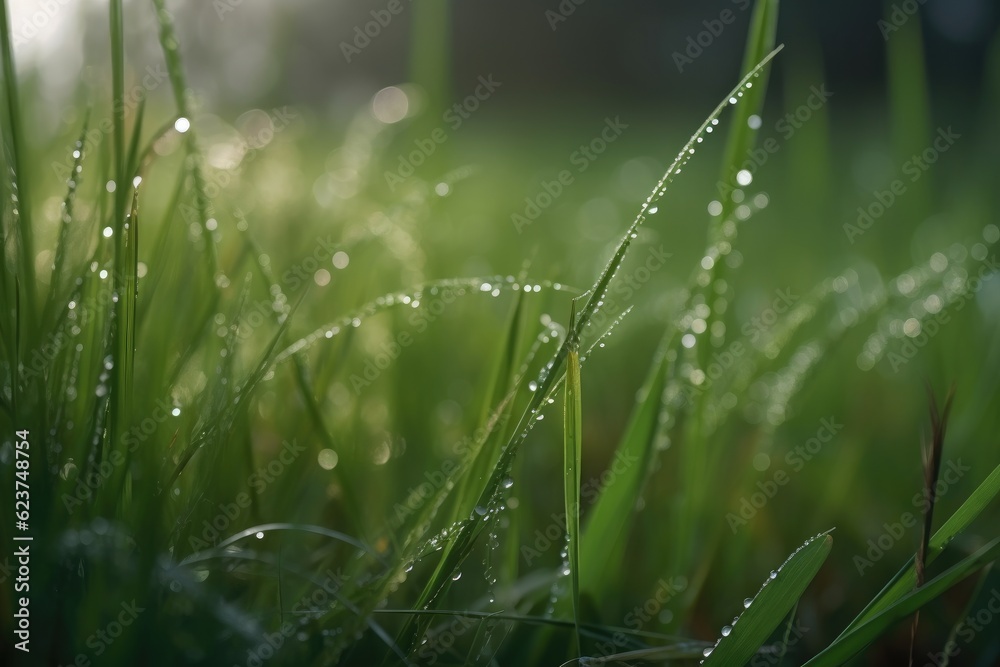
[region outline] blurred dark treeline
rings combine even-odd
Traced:
[[[420,48],[413,38],[418,11],[449,18],[429,39],[445,51],[450,70],[446,79],[452,97],[460,97],[473,88],[478,76],[491,73],[505,84],[505,104],[531,105],[610,98],[628,105],[692,104],[701,107],[736,79],[753,2],[749,0],[678,1],[518,0],[504,2],[423,0],[436,6],[429,8],[409,0],[328,1],[324,0],[188,0],[167,3],[175,12],[192,86],[212,107],[237,109],[291,100],[318,106],[353,106],[356,101],[367,100],[374,89],[412,79]],[[918,11],[923,25],[926,64],[934,98],[944,97],[960,105],[978,98],[991,52],[999,51],[996,37],[1000,6],[992,0],[901,0],[885,3],[857,0],[832,2],[782,2],[778,38],[791,51],[822,63],[827,85],[850,96],[864,98],[885,90],[885,37],[892,37],[892,26],[878,23],[887,15],[908,21]],[[152,28],[151,2],[132,2],[139,20]],[[133,32],[136,49],[156,49],[148,31]],[[101,8],[95,8],[94,22],[105,22]],[[89,46],[100,47],[99,36]]]

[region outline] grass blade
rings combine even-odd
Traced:
[[[66,192],[62,205],[60,216],[58,237],[50,277],[50,290],[47,307],[50,313],[55,313],[58,309],[63,286],[63,275],[68,247],[70,226],[74,220],[74,204],[82,176],[82,164],[90,114],[89,108],[85,113],[79,137],[73,148],[73,162],[70,173],[67,179]],[[49,322],[50,317],[44,319]]]
[[[951,515],[931,538],[926,555],[926,564],[931,564],[957,534],[963,531],[1000,493],[1000,465],[998,465],[982,483],[956,511]],[[914,586],[916,579],[913,557],[908,564],[903,567],[886,586],[844,631],[843,636],[883,611],[900,599]]]
[[[520,419],[518,426],[503,448],[498,462],[475,507],[490,507],[495,503],[517,451],[526,439],[545,400],[549,397],[550,391],[562,378],[565,371],[564,364],[570,352],[578,343],[583,331],[591,321],[599,305],[603,305],[611,282],[624,261],[631,243],[646,220],[650,210],[664,195],[666,187],[689,160],[695,145],[707,132],[708,128],[718,123],[718,118],[726,107],[733,103],[749,82],[780,51],[780,47],[770,53],[720,102],[683,147],[647,199],[622,239],[615,252],[590,291],[590,296],[579,316],[569,329],[565,340],[539,376],[536,388]],[[452,574],[471,552],[473,544],[486,526],[483,516],[476,517],[473,507],[469,507],[472,519],[460,527],[452,550],[443,555],[441,564],[428,582],[417,604],[422,608],[434,603],[450,583]],[[400,643],[409,650],[416,646],[422,632],[408,624]]]
[[[574,348],[569,352],[566,381],[564,423],[564,487],[568,550],[568,562],[570,570],[570,591],[575,627],[576,649],[578,655],[581,649],[579,624],[580,620],[580,573],[579,569],[580,555],[580,518],[582,439],[582,420],[580,363],[578,350]]]
[[[793,553],[778,570],[772,572],[760,591],[746,610],[731,627],[729,632],[723,631],[723,635],[716,646],[705,658],[704,667],[742,665],[750,660],[796,604],[828,556],[832,547],[832,537],[827,533],[811,539]]]
[[[164,0],[152,0],[160,30],[159,37],[174,95],[176,107],[179,116],[190,119],[192,115],[188,98],[187,88],[172,16],[166,9]],[[206,193],[206,184],[203,170],[198,155],[196,131],[192,125],[185,133],[189,167],[194,186],[196,207],[199,217],[198,224],[204,227],[210,216],[209,211],[210,203]],[[218,270],[218,250],[211,231],[205,226],[205,241],[209,256],[211,275],[213,279]]]
[[[615,459],[635,463],[626,467],[614,484],[603,486],[598,499],[589,514],[581,536],[580,547],[582,567],[580,574],[580,591],[589,595],[599,604],[608,592],[615,590],[623,569],[621,562],[624,555],[625,539],[634,516],[634,508],[644,483],[646,470],[655,439],[663,391],[666,384],[667,363],[662,352],[656,361],[630,417],[625,433],[615,452]]]
[[[23,291],[24,302],[19,320],[31,324],[35,318],[35,293],[36,289],[31,204],[25,170],[25,132],[21,117],[18,86],[12,48],[8,9],[6,0],[0,0],[0,56],[3,62],[4,95],[6,103],[5,134],[9,143],[11,167],[13,172],[12,195],[16,195],[17,211],[15,218],[20,224],[16,226],[18,239],[18,281]]]
[[[803,667],[823,667],[843,664],[862,650],[896,623],[910,615],[969,576],[982,567],[992,562],[1000,555],[1000,538],[996,538],[975,553],[967,557],[922,587],[910,591],[864,622],[843,634],[822,652],[806,663]]]
[[[915,14],[907,23],[891,33],[891,39],[886,39],[887,81],[892,133],[893,154],[897,164],[901,164],[913,154],[921,152],[932,138],[930,102],[924,57],[921,15]],[[901,220],[920,215],[930,209],[930,192],[932,179],[924,179],[911,187],[907,197],[899,200],[900,207],[897,214]],[[892,25],[891,6],[885,4],[885,18],[879,23]]]

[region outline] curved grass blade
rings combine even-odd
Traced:
[[[489,294],[487,287],[503,290],[510,289],[503,276],[492,277],[452,278],[425,282],[408,292],[394,292],[385,294],[363,305],[344,316],[326,324],[291,344],[277,355],[275,363],[283,362],[292,355],[308,348],[322,340],[332,338],[358,326],[366,318],[388,309],[411,305],[414,300],[419,300],[427,295],[447,290],[467,294],[476,293]],[[567,291],[566,286],[554,284],[548,281],[538,281],[540,286],[558,291]]]
[[[982,567],[992,562],[1000,556],[1000,538],[996,538],[974,554],[970,555],[923,586],[908,592],[880,611],[843,634],[819,654],[807,662],[803,667],[830,667],[843,664],[896,624],[956,585]]]
[[[750,660],[796,604],[828,556],[832,547],[832,537],[828,534],[823,534],[809,540],[792,554],[778,570],[771,572],[760,591],[737,621],[723,634],[714,649],[706,649],[705,667],[742,665]]]
[[[980,485],[944,523],[930,539],[926,555],[926,564],[930,565],[958,533],[963,531],[1000,493],[1000,465],[998,465]],[[912,590],[917,580],[912,556],[910,560],[869,604],[848,626],[840,636],[844,636],[886,609],[904,596],[908,591]]]
[[[364,553],[368,554],[377,560],[380,560],[379,554],[372,548],[360,541],[344,533],[320,526],[281,522],[257,525],[243,530],[221,541],[212,548],[191,554],[180,561],[181,566],[216,557],[226,557],[232,553],[226,548],[244,539],[254,535],[259,532],[284,531],[292,531],[316,534],[343,542],[352,546]]]

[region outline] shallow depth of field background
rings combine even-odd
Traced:
[[[279,472],[290,479],[263,492],[253,518],[241,515],[226,532],[270,521],[323,524],[389,551],[399,503],[446,464],[476,428],[512,301],[511,281],[541,286],[525,296],[532,337],[548,321],[567,322],[571,297],[590,286],[666,166],[720,97],[737,82],[750,11],[746,2],[584,2],[552,27],[557,2],[451,3],[418,12],[410,2],[359,49],[356,34],[386,2],[171,1],[209,185],[221,271],[216,284],[233,300],[245,278],[244,235],[256,243],[250,263],[266,268],[297,308],[284,345],[385,295],[444,278],[500,276],[505,289],[464,294],[451,304],[394,309],[365,319],[348,334],[310,348],[324,359],[316,396],[333,441],[321,437],[285,366],[263,385],[250,412],[246,437],[262,462],[278,457],[284,441],[302,443],[306,451]],[[817,328],[855,325],[857,294],[939,254],[941,272],[962,264],[972,276],[993,257],[999,216],[1000,8],[984,0],[930,0],[886,37],[910,40],[923,62],[889,63],[880,3],[785,3],[776,39],[786,47],[773,63],[757,146],[771,138],[777,150],[748,159],[752,179],[742,196],[754,208],[727,260],[734,293],[721,365],[732,341],[749,341],[780,294],[802,300],[818,284],[845,274],[857,279],[817,315]],[[952,382],[957,391],[945,457],[971,467],[939,501],[945,517],[997,463],[1000,282],[993,274],[905,363],[865,362],[865,342],[878,325],[895,321],[889,351],[917,340],[906,313],[865,318],[823,356],[784,413],[768,413],[768,377],[739,397],[738,418],[714,437],[726,439],[723,475],[708,487],[720,542],[680,546],[662,543],[659,522],[642,519],[656,503],[675,503],[671,447],[648,484],[616,602],[599,613],[616,626],[663,581],[698,576],[657,567],[657,554],[689,548],[708,574],[694,609],[682,619],[669,601],[643,624],[643,629],[711,640],[773,567],[808,536],[836,527],[834,551],[798,611],[807,632],[795,649],[803,659],[829,643],[913,552],[920,529],[910,529],[860,573],[856,558],[913,504],[921,485],[920,445],[927,428],[927,385],[941,397]],[[680,293],[701,261],[728,120],[724,118],[676,179],[636,242],[611,297],[634,308],[583,370],[584,483],[596,488],[623,430],[659,340],[678,315]],[[59,4],[16,49],[37,173],[34,192],[40,254],[55,238],[67,158],[90,104],[92,128],[110,112],[106,9],[101,2]],[[517,530],[497,537],[536,550],[562,506],[561,398],[532,433],[521,454],[508,508],[520,514]],[[174,105],[150,2],[126,3],[126,90],[145,90],[147,128],[173,123]],[[168,133],[144,179],[141,207],[154,238],[183,160],[179,138]],[[181,429],[204,378],[189,367],[172,388],[142,384],[146,367],[182,353],[167,341],[147,351],[139,337],[136,389],[180,407],[170,427]],[[487,595],[488,566],[478,550],[452,588],[455,609]],[[946,597],[926,610],[927,649],[942,644],[962,600]],[[167,260],[171,277],[193,270],[199,254],[158,257],[140,243],[140,274]],[[241,363],[252,364],[276,330],[271,320],[255,327],[251,310]],[[910,630],[905,623],[855,664],[872,664],[905,650]],[[778,472],[789,476],[765,504],[734,523],[743,499],[766,487]],[[558,548],[545,547],[536,559],[521,550],[521,573],[558,566]],[[83,219],[106,183],[84,170],[80,198]],[[205,293],[171,294],[176,319],[201,309]],[[956,137],[925,171],[911,162],[940,136]],[[23,28],[43,3],[14,3],[13,33]],[[354,517],[344,508],[340,475],[347,476],[362,502]],[[217,464],[238,490],[251,472],[223,457]],[[179,240],[196,233],[183,204],[171,222]],[[839,425],[831,439],[803,455],[802,447],[828,423]],[[494,84],[469,113],[454,112],[485,80]],[[577,152],[607,129],[605,150],[591,160]],[[978,637],[977,654],[997,655],[996,631]],[[723,28],[678,61],[709,23]],[[101,143],[88,156],[95,173],[109,154]],[[874,207],[898,179],[903,184],[888,207]],[[928,104],[899,107],[914,89]],[[50,255],[37,260],[42,293]],[[877,213],[859,234],[859,209]],[[252,305],[268,294],[255,282]]]

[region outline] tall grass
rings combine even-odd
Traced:
[[[0,314],[3,494],[14,496],[13,432],[31,432],[32,653],[4,644],[4,664],[144,664],[630,664],[646,662],[734,665],[793,654],[812,665],[845,664],[877,641],[888,641],[904,620],[942,595],[962,596],[961,583],[996,560],[1000,542],[975,522],[1000,494],[1000,465],[960,501],[934,533],[929,512],[922,547],[880,588],[863,579],[868,603],[839,635],[823,630],[795,647],[791,632],[803,606],[812,610],[840,541],[864,545],[851,526],[833,533],[815,517],[789,530],[799,548],[775,549],[727,532],[726,509],[760,478],[749,459],[779,450],[779,430],[827,360],[863,326],[873,329],[861,355],[872,365],[886,352],[889,322],[899,312],[925,323],[931,312],[913,314],[913,304],[933,297],[946,308],[970,297],[931,257],[889,279],[849,267],[815,286],[755,343],[746,342],[745,362],[709,376],[713,354],[740,339],[734,310],[743,282],[736,262],[738,228],[760,211],[739,168],[757,139],[750,118],[764,115],[769,70],[776,58],[777,0],[755,3],[740,79],[677,153],[585,291],[556,282],[553,268],[530,264],[515,275],[430,280],[381,295],[364,280],[344,286],[333,302],[274,267],[263,242],[269,224],[210,202],[175,26],[162,0],[153,1],[174,96],[171,110],[122,104],[130,75],[121,0],[109,2],[110,96],[84,114],[61,207],[47,284],[35,273],[39,217],[30,209],[43,156],[29,156],[5,3],[0,0],[3,85],[4,307]],[[666,327],[634,302],[612,311],[608,295],[653,223],[674,224],[670,185],[727,125],[718,207],[686,284],[675,290]],[[591,401],[590,366],[623,352],[609,343],[637,317],[657,323],[659,342],[611,460],[633,462],[596,489],[587,490],[585,471],[600,458],[592,432],[603,416]],[[475,409],[451,431],[436,425],[430,395],[450,391],[437,376],[463,349],[456,342],[422,359],[406,324],[421,314],[425,325],[467,327],[443,306],[497,298],[506,312],[476,330],[477,385],[461,389]],[[376,267],[387,235],[398,248],[439,212],[431,184],[418,182],[384,213],[367,181],[356,189],[350,215],[386,221],[337,244]],[[392,340],[394,369],[349,376],[352,361],[370,352],[368,329]],[[389,140],[361,119],[353,130],[372,158],[351,172],[375,182]],[[920,105],[922,72],[895,61],[894,105]],[[418,41],[417,70],[444,96],[444,53]],[[108,144],[86,151],[87,128],[109,113],[113,124]],[[127,609],[139,609],[112,642],[99,635]],[[558,487],[564,517],[551,519],[544,504],[549,485]],[[441,15],[420,9],[422,39],[441,29]],[[764,580],[756,595],[718,582]],[[636,604],[657,608],[644,623],[628,611]],[[408,443],[385,442],[389,427],[407,433]],[[0,519],[5,538],[16,532],[11,511]],[[181,154],[151,148],[160,141],[182,145]],[[16,604],[9,586],[0,595],[4,609]],[[438,446],[458,431],[462,447]],[[390,465],[409,448],[409,466]],[[918,124],[899,130],[913,143]],[[937,456],[949,452],[939,428]],[[751,407],[769,417],[754,424]],[[525,548],[541,550],[526,565]],[[900,54],[918,48],[901,39]],[[8,614],[0,625],[12,637]]]

